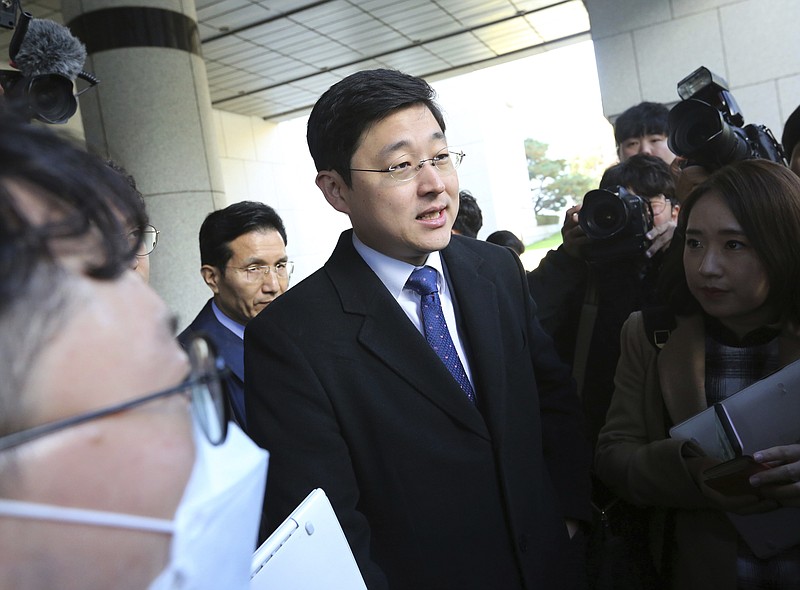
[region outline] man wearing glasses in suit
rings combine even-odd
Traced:
[[[212,340],[231,371],[226,380],[232,416],[242,428],[247,428],[244,400],[244,331],[248,322],[287,290],[293,267],[286,253],[287,239],[283,221],[273,208],[260,202],[243,201],[210,213],[203,222],[199,235],[202,278],[214,294],[190,325],[180,334],[179,341],[183,344],[195,334],[201,332],[207,334]]]
[[[458,208],[458,167],[465,153],[447,143],[444,120],[426,81],[390,69],[355,72],[330,88],[317,102],[308,121],[308,143],[318,171],[316,182],[331,207],[349,216],[353,228],[343,233],[329,261],[251,321],[245,335],[245,385],[249,435],[272,454],[261,535],[266,537],[313,487],[322,487],[330,498],[370,590],[390,588],[467,589],[573,588],[576,523],[589,518],[589,448],[582,432],[578,402],[569,374],[538,324],[522,266],[513,251],[450,233]]]

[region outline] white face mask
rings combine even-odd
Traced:
[[[0,499],[0,515],[150,531],[172,533],[169,563],[165,569],[149,586],[149,590],[246,590],[249,586],[251,562],[256,543],[266,479],[268,453],[258,447],[234,424],[230,422],[226,441],[220,446],[212,446],[203,434],[195,427],[196,458],[190,478],[173,521],[139,516]]]

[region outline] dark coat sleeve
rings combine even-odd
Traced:
[[[558,495],[565,517],[588,522],[591,518],[590,505],[591,484],[589,475],[592,459],[591,447],[587,436],[582,412],[569,366],[560,359],[551,338],[541,325],[539,318],[540,306],[538,300],[527,313],[531,358],[533,363],[540,404],[544,459]],[[558,265],[552,265],[553,273],[549,278],[556,282]],[[561,259],[555,251],[550,251],[554,259]],[[570,269],[570,261],[562,261],[566,267]],[[552,296],[547,304],[552,308]],[[581,274],[572,269],[573,275]]]
[[[295,337],[279,324],[270,321],[271,314],[263,312],[247,326],[245,334],[245,399],[248,422],[247,433],[256,443],[270,451],[269,468],[259,538],[260,543],[285,519],[298,502],[316,487],[324,489],[336,511],[363,576],[370,590],[388,588],[386,577],[370,557],[370,528],[365,516],[355,508],[359,501],[359,489],[350,452],[337,420],[337,413],[309,361],[315,352],[298,348]],[[274,441],[292,441],[291,445],[274,445]],[[271,472],[280,478],[280,482],[271,482]]]
[[[574,334],[576,330],[587,279],[587,267],[585,262],[570,256],[561,245],[558,249],[549,251],[537,268],[527,273],[528,284],[537,307],[537,316],[546,332],[552,336],[566,332]],[[571,359],[571,354],[567,357],[563,353],[561,357]]]

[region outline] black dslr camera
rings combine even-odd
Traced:
[[[591,190],[584,196],[583,203],[578,216],[580,226],[592,241],[585,251],[587,261],[591,263],[600,263],[636,257],[645,252],[651,243],[645,236],[653,227],[653,214],[649,201],[628,191],[620,186],[614,191],[602,189]]]
[[[697,164],[711,170],[736,161],[747,159],[767,159],[787,166],[782,146],[766,126],[752,124],[744,125],[744,119],[739,107],[729,90],[727,82],[705,67],[700,67],[678,83],[677,88],[681,101],[671,109],[668,119],[669,136],[668,145],[672,152],[687,159],[687,164]]]

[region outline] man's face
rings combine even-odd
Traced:
[[[352,187],[345,186],[338,174],[322,171],[316,181],[333,206],[349,216],[355,233],[362,242],[385,255],[416,265],[424,262],[430,252],[441,250],[448,245],[454,220],[458,211],[458,178],[455,172],[443,176],[430,162],[426,162],[414,178],[404,182],[399,182],[386,173],[352,171]],[[383,170],[402,156],[409,155],[408,161],[414,164],[434,156],[447,146],[443,131],[428,108],[420,104],[396,112],[368,128],[351,160],[351,168]]]
[[[275,265],[288,260],[283,239],[276,229],[254,231],[241,235],[228,244],[233,254],[222,274],[221,270],[205,264],[201,269],[205,280],[214,293],[214,301],[224,314],[240,324],[245,325],[288,288],[289,277],[279,277],[275,270]],[[244,269],[253,265],[258,266],[269,265],[271,271],[267,274],[259,273],[249,276]]]
[[[4,494],[15,500],[173,519],[194,463],[194,446],[188,401],[184,396],[174,395],[107,417],[71,427],[19,446],[12,451],[14,480],[3,488]],[[21,397],[26,427],[79,415],[181,384],[188,371],[188,359],[175,340],[172,319],[160,297],[130,270],[118,280],[103,282],[80,277],[71,287],[79,302],[71,312],[71,316],[29,368],[29,380]],[[39,579],[38,587],[105,587],[124,570],[132,587],[145,587],[167,564],[171,535],[132,530],[0,517],[0,586],[21,572],[23,579]],[[65,582],[71,579],[79,580],[75,586]]]
[[[619,156],[620,162],[624,162],[631,157],[638,154],[644,154],[662,158],[667,164],[671,165],[676,156],[669,150],[666,134],[649,134],[639,137],[631,137],[621,142],[619,146]]]

